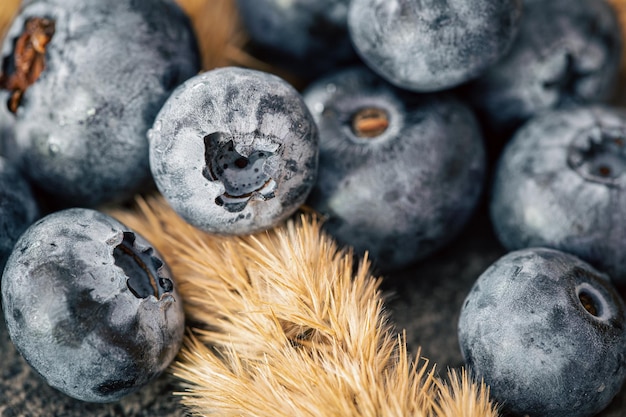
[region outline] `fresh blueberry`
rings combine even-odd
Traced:
[[[3,44],[0,72],[0,112],[15,119],[15,137],[21,161],[21,168],[35,184],[70,205],[92,206],[128,197],[150,182],[148,150],[146,133],[158,111],[172,90],[181,82],[197,73],[199,66],[197,47],[188,19],[172,0],[139,1],[129,0],[35,0],[27,3],[13,23]]]
[[[306,78],[315,77],[321,74],[352,63],[358,59],[348,35],[347,26],[348,0],[268,0],[237,0],[238,9],[246,29],[252,41],[252,51],[266,61],[276,64]]]
[[[358,53],[371,68],[393,84],[406,89],[423,92],[436,91],[456,86],[478,76],[507,52],[517,32],[521,10],[521,0],[354,0],[349,4],[348,25],[351,38]]]
[[[7,259],[20,235],[34,222],[38,214],[38,205],[32,193],[30,186],[26,180],[13,164],[6,159],[0,156],[0,277]]]
[[[547,246],[574,254],[609,274],[618,287],[626,286],[626,253],[623,249],[626,230],[626,110],[601,106],[590,106],[573,109],[551,111],[532,119],[517,132],[503,153],[496,169],[490,205],[492,219],[497,236],[506,248],[511,250],[535,246]]]
[[[175,210],[189,223],[208,232],[228,234],[246,234],[270,228],[291,215],[305,200],[313,185],[317,173],[318,155],[318,135],[316,126],[300,94],[282,79],[264,72],[234,67],[228,67],[210,71],[190,79],[176,90],[158,115],[153,128],[149,133],[151,169],[157,186]]]
[[[454,238],[469,218],[481,193],[485,171],[485,153],[481,135],[473,113],[463,104],[449,95],[419,95],[398,90],[364,67],[354,67],[326,77],[311,85],[304,93],[305,101],[311,110],[320,130],[320,162],[318,179],[308,201],[309,205],[327,216],[326,230],[342,244],[354,247],[359,254],[368,251],[381,270],[397,269],[427,256]]]
[[[615,12],[609,2],[602,0],[552,0],[548,1],[526,0],[519,33],[509,53],[500,61],[479,78],[468,85],[468,95],[481,116],[485,118],[488,126],[497,136],[508,139],[517,127],[534,115],[546,110],[570,105],[607,101],[614,91],[618,80],[621,60],[621,32]]]
[[[93,402],[110,402],[139,389],[160,374],[174,358],[180,348],[184,331],[183,306],[169,271],[162,258],[145,239],[109,216],[93,210],[74,208],[55,212],[34,223],[19,239],[7,263],[2,281],[2,305],[11,340],[30,365],[53,387],[77,399]]]
[[[494,399],[516,415],[525,415],[547,417],[586,417],[594,415],[606,407],[620,389],[626,376],[625,346],[626,342],[626,306],[609,281],[608,277],[574,256],[553,249],[531,248],[510,253],[499,259],[478,278],[466,299],[461,311],[458,330],[461,349],[466,362],[477,378],[483,379],[489,386]]]

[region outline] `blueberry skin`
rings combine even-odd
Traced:
[[[54,20],[56,29],[46,50],[45,68],[36,82],[27,89],[16,114],[4,115],[15,119],[15,138],[21,158],[21,168],[30,180],[69,206],[95,206],[128,198],[151,182],[146,134],[161,106],[174,88],[199,70],[199,58],[195,40],[188,19],[172,0],[141,1],[131,0],[47,0],[29,2],[15,19],[3,44],[2,53],[5,69],[11,63],[15,40],[22,34],[26,20],[31,17],[46,17]],[[0,91],[0,112],[7,112],[8,91]]]
[[[304,93],[305,101],[311,110],[320,130],[320,162],[318,179],[308,201],[309,205],[326,216],[325,229],[342,244],[354,247],[357,253],[368,251],[378,268],[385,271],[398,269],[426,257],[453,239],[468,221],[482,191],[485,173],[485,152],[481,134],[474,116],[470,109],[450,95],[420,95],[408,93],[395,88],[364,67],[354,67],[324,78],[311,85]],[[365,109],[378,111],[389,124],[385,130],[365,137],[351,125]]]
[[[624,349],[626,341],[625,304],[610,283],[608,277],[574,256],[556,250],[541,248],[530,248],[509,253],[490,266],[477,280],[467,297],[460,314],[458,331],[461,349],[466,363],[477,378],[482,378],[489,385],[493,398],[514,414],[548,417],[578,417],[591,416],[604,409],[618,392],[626,376]]]
[[[238,9],[245,27],[253,43],[253,51],[263,59],[288,69],[305,78],[316,77],[324,73],[357,61],[357,57],[347,32],[347,17],[349,0],[291,0],[287,2],[283,0],[237,0]]]
[[[571,105],[607,101],[615,90],[619,76],[622,47],[621,32],[615,12],[609,2],[602,0],[569,0],[534,1],[526,0],[519,33],[508,54],[479,78],[468,85],[468,95],[473,105],[485,119],[488,127],[505,140],[525,121],[542,111]]]
[[[76,208],[55,212],[34,223],[20,238],[8,260],[2,282],[2,303],[9,334],[16,347],[31,366],[53,387],[77,399],[92,402],[111,402],[139,389],[160,374],[174,358],[180,348],[184,331],[183,305],[167,267],[158,252],[142,237],[107,215],[93,210]]]
[[[175,211],[190,224],[207,232],[226,234],[249,234],[270,228],[290,216],[305,200],[315,182],[318,162],[318,132],[312,117],[299,93],[282,79],[264,72],[234,67],[226,67],[201,74],[187,81],[174,92],[158,115],[153,128],[149,131],[151,169],[157,186]]]
[[[8,113],[0,110],[0,157],[3,157],[15,163],[17,157],[17,153],[15,141],[14,125],[15,121]]]
[[[509,250],[535,246],[547,246],[574,254],[610,275],[618,287],[626,287],[626,254],[623,249],[626,238],[626,218],[623,211],[626,204],[626,110],[603,106],[588,106],[579,108],[550,111],[531,120],[517,132],[502,154],[495,172],[490,205],[491,218],[498,239]]]
[[[5,158],[0,156],[0,278],[2,275],[2,271],[14,245],[20,236],[36,219],[39,213],[38,205],[33,194],[29,184],[23,176],[11,162]]]
[[[478,76],[507,52],[517,32],[523,0],[352,0],[348,14],[349,33],[358,53],[369,67],[393,84],[406,89],[419,92],[429,92],[451,88]]]

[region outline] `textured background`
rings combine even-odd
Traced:
[[[389,296],[388,307],[399,330],[405,329],[411,351],[415,353],[420,346],[421,353],[443,372],[449,367],[456,367],[462,364],[456,333],[456,325],[461,305],[470,287],[483,270],[505,252],[495,238],[483,203],[463,234],[451,245],[427,261],[399,273],[386,277],[384,287]],[[11,345],[2,318],[0,324],[0,417],[27,416],[156,416],[184,416],[185,412],[170,393],[177,389],[175,380],[166,375],[141,391],[115,404],[88,404],[73,400],[48,387],[29,367]],[[203,64],[205,69],[232,63],[245,64],[267,69],[263,64],[246,55],[240,48],[245,39],[237,29],[232,0],[181,0],[181,4],[194,18],[194,23],[203,51]],[[626,387],[601,417],[626,416]],[[16,10],[18,0],[0,0],[0,37],[3,32],[3,25]],[[621,10],[626,10],[626,1],[616,0]]]

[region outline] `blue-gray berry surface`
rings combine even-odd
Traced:
[[[15,162],[16,152],[14,125],[15,120],[8,112],[0,111],[0,156],[12,161]]]
[[[459,340],[464,359],[476,378],[483,379],[489,385],[492,397],[506,409],[518,415],[549,417],[590,417],[604,409],[619,391],[626,376],[625,346],[626,342],[626,316],[624,303],[606,276],[576,257],[556,250],[541,248],[530,248],[509,253],[494,263],[478,278],[464,302],[459,319]]]
[[[478,76],[507,52],[518,30],[522,1],[518,0],[354,0],[349,4],[348,25],[351,38],[358,53],[371,68],[393,84],[406,89],[423,92],[442,90],[456,86]]]
[[[357,57],[348,35],[347,24],[348,0],[237,0],[238,9],[246,29],[253,43],[253,52],[261,58],[278,65],[306,78],[313,77],[356,61]]]
[[[174,92],[158,115],[153,128],[149,131],[151,168],[157,186],[175,211],[189,223],[205,231],[224,234],[247,234],[270,228],[293,214],[306,199],[315,181],[318,162],[318,134],[316,125],[300,94],[281,78],[264,72],[234,67],[226,67],[201,74],[187,81]]]
[[[0,278],[2,275],[2,271],[14,245],[20,236],[35,220],[38,214],[38,206],[29,184],[23,176],[11,162],[0,156]]]
[[[34,223],[19,239],[7,263],[2,281],[2,306],[10,337],[26,361],[53,387],[77,399],[93,402],[111,402],[137,390],[158,376],[174,358],[180,348],[184,331],[184,316],[182,302],[168,269],[160,255],[146,240],[111,217],[93,210],[76,208],[55,212]]]
[[[481,134],[474,115],[468,107],[450,95],[420,95],[405,92],[394,87],[364,67],[354,67],[326,77],[311,85],[304,93],[305,101],[311,110],[320,130],[320,161],[318,179],[308,201],[309,205],[326,216],[325,229],[342,244],[352,246],[361,254],[367,250],[381,271],[397,269],[424,258],[454,238],[471,216],[482,190],[485,172],[485,152]]]
[[[130,0],[35,0],[26,4],[13,22],[2,46],[2,70],[0,98],[0,111],[15,119],[14,132],[22,169],[34,183],[68,205],[93,206],[127,198],[151,181],[146,133],[163,103],[176,86],[197,73],[199,66],[197,46],[189,21],[173,0],[138,1]],[[22,61],[29,51],[36,51],[30,63],[31,72],[40,67],[40,72],[32,84],[24,85],[17,63]],[[47,44],[35,46],[32,32],[46,36]]]
[[[611,276],[618,288],[626,285],[626,252],[623,248],[626,241],[626,113],[623,109],[600,106],[584,107],[551,111],[532,119],[517,132],[502,154],[495,172],[490,205],[491,216],[497,236],[506,248],[511,250],[535,246],[546,246],[575,254]]]
[[[614,8],[606,0],[565,0],[535,1],[526,0],[520,30],[508,54],[479,78],[468,86],[470,98],[492,131],[506,139],[519,126],[534,115],[550,109],[577,104],[607,101],[613,94],[618,81],[622,51],[621,32]]]

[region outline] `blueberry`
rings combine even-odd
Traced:
[[[493,398],[514,414],[548,417],[575,417],[592,416],[607,406],[620,389],[626,376],[624,349],[626,342],[626,320],[624,303],[610,283],[608,277],[574,256],[556,250],[540,248],[530,248],[509,253],[498,260],[478,278],[467,297],[461,311],[458,330],[461,349],[466,362],[477,378],[482,378],[490,387]]]
[[[180,348],[184,331],[183,306],[167,266],[159,254],[146,240],[111,217],[94,210],[74,208],[55,212],[34,223],[19,239],[7,263],[2,282],[2,305],[10,337],[16,347],[31,366],[53,387],[77,399],[93,402],[111,402],[139,389],[160,374],[174,358]]]
[[[35,0],[26,4],[13,23],[3,44],[0,83],[0,112],[15,119],[15,137],[21,161],[21,168],[33,182],[68,205],[92,206],[126,198],[150,182],[148,144],[145,135],[158,111],[175,86],[198,72],[199,60],[195,39],[188,20],[179,7],[171,0],[140,1],[126,0],[99,1],[95,0]]]
[[[291,215],[305,200],[313,185],[317,173],[318,153],[318,135],[316,126],[300,94],[282,79],[264,72],[234,67],[227,67],[210,71],[190,79],[175,91],[158,115],[153,128],[149,133],[151,169],[157,186],[176,212],[192,225],[209,232],[228,234],[246,234],[270,228]]]
[[[29,184],[26,180],[13,164],[6,159],[0,156],[0,277],[8,257],[20,235],[34,222],[38,214],[38,206]]]
[[[567,0],[535,1],[526,0],[519,33],[509,53],[479,78],[468,86],[468,94],[473,104],[485,118],[489,127],[499,136],[508,139],[515,129],[534,115],[550,109],[577,104],[607,101],[614,91],[618,81],[621,58],[621,32],[615,12],[607,0]]]
[[[308,204],[328,217],[324,228],[342,244],[354,247],[359,254],[368,251],[381,270],[397,269],[423,258],[453,239],[469,219],[481,193],[485,171],[485,153],[481,135],[474,116],[470,109],[450,95],[420,95],[408,93],[395,88],[364,67],[354,67],[326,77],[311,85],[303,94],[320,130],[320,162],[318,180],[308,200]]]
[[[547,246],[574,254],[609,274],[620,288],[626,285],[626,253],[623,249],[626,225],[626,110],[602,106],[590,106],[574,109],[554,110],[532,119],[519,130],[505,149],[496,169],[490,205],[491,217],[498,238],[507,249],[511,250],[535,246]]]
[[[240,15],[251,39],[253,52],[264,60],[278,65],[306,78],[314,77],[344,65],[355,62],[357,58],[347,32],[347,20],[348,0],[266,0],[236,0]]]
[[[440,90],[456,86],[478,76],[507,52],[517,32],[521,10],[521,0],[352,0],[348,14],[348,25],[351,38],[358,53],[370,67],[393,84],[410,90],[424,92]]]

